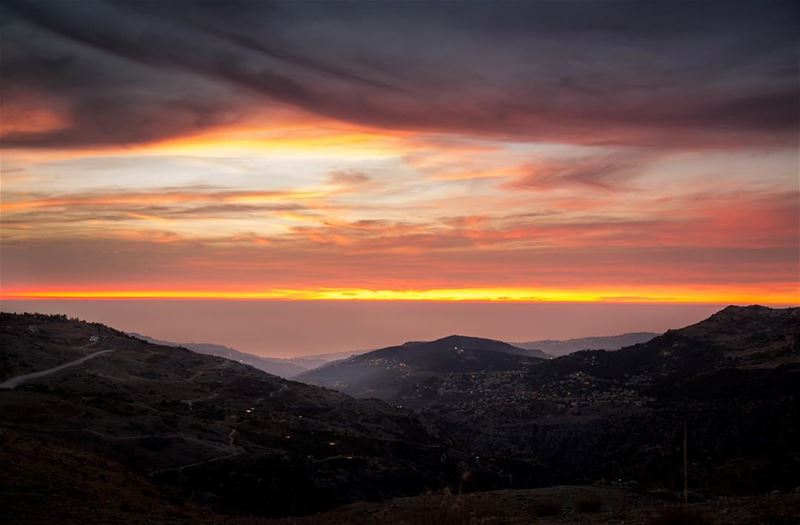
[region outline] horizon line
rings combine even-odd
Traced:
[[[340,288],[234,290],[188,289],[65,289],[0,291],[0,300],[167,300],[268,301],[393,302],[480,303],[491,303],[644,304],[671,304],[746,305],[757,304],[791,306],[800,304],[800,293],[783,289],[760,292],[749,290],[732,291],[728,288],[692,287],[649,287],[645,289],[625,288],[576,288],[464,288],[396,289]]]

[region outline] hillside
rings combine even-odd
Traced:
[[[558,357],[582,350],[617,350],[624,347],[647,342],[660,334],[650,332],[635,332],[612,336],[599,336],[561,340],[541,340],[513,343],[517,347],[532,350],[538,350],[552,357]]]
[[[264,514],[304,513],[352,501],[418,493],[441,485],[441,447],[414,415],[374,400],[355,400],[343,394],[278,378],[237,362],[145,342],[104,326],[67,319],[61,316],[2,314],[0,323],[0,427],[26,439],[35,439],[109,460],[173,493],[174,497],[224,511]]]
[[[651,341],[614,351],[582,351],[518,371],[453,374],[429,378],[399,393],[396,402],[416,409],[466,448],[481,456],[483,465],[492,464],[483,483],[497,487],[498,471],[513,477],[515,484],[540,485],[610,479],[632,480],[652,488],[677,489],[683,424],[687,423],[692,450],[692,476],[695,488],[708,493],[725,494],[790,488],[800,484],[800,420],[798,416],[800,389],[800,308],[772,309],[761,307],[729,307],[704,321],[682,329],[669,331]]]
[[[500,490],[465,494],[427,494],[381,501],[358,502],[312,515],[287,519],[258,518],[214,513],[191,501],[182,502],[146,478],[133,474],[121,465],[85,452],[10,433],[1,440],[0,461],[4,468],[0,483],[0,504],[5,522],[32,525],[82,525],[86,523],[200,525],[352,525],[366,524],[399,525],[433,524],[574,525],[604,525],[622,523],[629,525],[663,525],[658,516],[675,516],[678,505],[673,498],[657,497],[610,484],[589,486],[561,486],[533,489]],[[705,518],[698,523],[718,525],[795,525],[800,504],[800,492],[787,492],[739,498],[717,498],[690,504],[691,516]],[[42,503],[42,494],[46,494],[46,504]]]
[[[298,380],[335,389],[357,397],[375,397],[393,402],[399,392],[427,378],[450,374],[459,374],[479,372],[498,372],[516,370],[541,363],[543,359],[526,350],[495,340],[454,335],[428,342],[409,342],[402,345],[384,348],[331,363],[297,376]]]
[[[335,361],[346,359],[356,355],[365,353],[370,350],[362,350],[358,351],[336,352],[294,357],[289,359],[290,362],[302,367],[306,370],[311,370]]]

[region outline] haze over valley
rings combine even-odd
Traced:
[[[366,351],[411,341],[431,340],[454,334],[471,335],[505,341],[510,343],[551,339],[560,340],[597,336],[608,336],[643,331],[661,333],[671,328],[699,321],[725,306],[713,304],[625,304],[613,303],[591,304],[559,303],[381,302],[301,301],[117,300],[2,300],[3,310],[17,313],[34,312],[66,315],[100,322],[124,331],[175,343],[207,343],[219,345],[262,357],[289,359],[328,353],[343,354]]]

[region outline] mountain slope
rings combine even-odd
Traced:
[[[316,354],[305,356],[299,356],[288,359],[290,362],[302,367],[306,370],[311,370],[335,361],[337,361],[349,358],[355,355],[366,353],[368,350],[362,351],[335,352],[331,353]]]
[[[725,349],[727,356],[735,360],[737,366],[742,367],[754,366],[771,368],[800,361],[800,308],[774,309],[756,305],[744,307],[730,306],[716,313],[706,320],[676,331],[681,336],[695,340],[715,344]]]
[[[207,343],[177,343],[160,340],[132,332],[130,335],[150,343],[165,346],[182,347],[201,354],[220,357],[248,365],[268,373],[285,378],[291,378],[313,367],[298,364],[289,359],[284,359],[264,357],[242,352],[226,346]]]
[[[800,483],[800,308],[729,307],[693,326],[670,331],[647,342],[611,352],[597,350],[581,351],[515,372],[483,372],[430,377],[402,391],[394,402],[417,409],[425,417],[437,423],[444,433],[483,458],[484,463],[493,457],[496,468],[513,476],[517,483],[534,485],[593,481],[601,478],[631,480],[652,487],[676,490],[680,480],[673,475],[680,462],[683,424],[687,423],[693,464],[692,477],[695,488],[714,493],[732,493],[787,489]]]
[[[0,390],[0,425],[20,435],[48,441],[115,461],[199,504],[221,510],[262,514],[303,513],[351,501],[417,493],[438,486],[441,480],[441,447],[414,415],[374,400],[355,400],[340,393],[282,379],[230,360],[197,354],[184,349],[150,344],[101,325],[74,321],[58,316],[0,314],[0,383],[19,376],[72,363],[98,351],[106,352],[79,364],[22,382],[17,387]]]
[[[390,401],[394,400],[398,392],[426,378],[443,374],[518,370],[524,367],[538,364],[544,360],[527,351],[500,341],[455,335],[428,342],[411,342],[370,352],[328,364],[297,376],[298,380],[336,389],[357,397],[376,397]]]
[[[612,336],[600,336],[561,340],[542,340],[514,343],[518,347],[531,350],[536,349],[550,356],[558,357],[582,350],[617,350],[624,347],[647,342],[660,334],[650,332],[635,332]]]

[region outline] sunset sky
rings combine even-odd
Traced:
[[[800,180],[798,176],[798,7],[790,2],[487,2],[397,3],[57,1],[9,1],[2,5],[2,297],[9,299],[56,298],[314,299],[797,304],[800,300]]]

